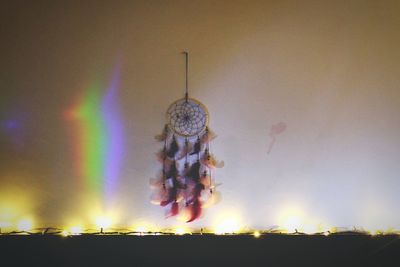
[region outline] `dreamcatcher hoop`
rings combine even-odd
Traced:
[[[209,114],[207,108],[199,101],[193,98],[182,98],[172,103],[169,107],[166,114],[167,116],[167,122],[170,129],[176,134],[180,136],[187,137],[191,137],[200,135],[208,126],[209,118]]]

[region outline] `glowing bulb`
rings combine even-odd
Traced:
[[[29,219],[24,219],[20,220],[17,224],[17,229],[20,231],[28,231],[32,229],[32,225],[33,225],[32,221]]]
[[[321,227],[318,226],[320,225],[310,224],[306,224],[308,225],[304,226],[303,232],[307,234],[314,234],[320,232]]]
[[[239,224],[236,219],[230,218],[225,218],[227,219],[223,219],[216,227],[215,230],[215,234],[225,234],[239,232],[240,228]]]
[[[149,231],[147,229],[145,226],[139,226],[137,227],[136,227],[135,231],[138,232],[142,234]]]
[[[339,230],[335,227],[333,227],[329,229],[329,232],[332,233],[337,233],[338,231]]]
[[[262,234],[258,231],[255,231],[253,234],[253,235],[255,238],[259,238],[261,235]]]
[[[180,227],[179,227],[175,229],[175,234],[178,235],[183,235],[187,232],[184,228]]]
[[[290,216],[288,216],[284,222],[283,225],[286,230],[290,232],[294,232],[300,228],[301,226],[301,219],[298,217],[294,215]]]
[[[96,220],[96,224],[98,228],[104,229],[108,228],[112,225],[112,221],[111,218],[107,217],[98,217]]]
[[[70,232],[71,235],[80,235],[82,232],[82,227],[80,226],[74,226],[72,227],[71,227],[69,232]]]
[[[295,205],[288,205],[280,209],[277,220],[279,225],[287,232],[293,233],[294,232],[299,231],[303,231],[303,227],[302,226],[306,225],[306,223],[304,213],[302,209]]]
[[[62,236],[67,237],[69,234],[70,233],[66,230],[63,230],[61,233]]]

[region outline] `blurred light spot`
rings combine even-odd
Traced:
[[[215,234],[228,234],[241,232],[240,231],[241,228],[239,222],[236,218],[232,217],[228,217],[223,219],[218,222],[214,230]]]
[[[135,228],[135,232],[144,233],[148,232],[148,230],[146,226],[140,225],[142,226],[138,226]]]
[[[262,234],[258,231],[255,231],[253,234],[253,235],[255,238],[259,238],[261,235]]]
[[[19,221],[18,221],[17,225],[17,229],[20,231],[28,231],[32,229],[32,227],[33,223],[31,219],[23,219]]]
[[[189,231],[183,227],[179,227],[174,230],[176,231],[174,231],[176,235],[183,235],[187,233],[190,233],[190,231]]]
[[[303,211],[299,208],[295,206],[287,206],[280,210],[278,217],[278,222],[279,226],[283,228],[283,230],[292,233],[294,232],[303,230],[304,222],[304,215]]]
[[[82,232],[82,227],[80,226],[73,226],[72,228],[71,226],[69,233],[72,235],[80,235]]]
[[[65,237],[69,236],[69,232],[67,230],[63,230],[61,233],[61,235]]]
[[[101,216],[103,217],[98,217],[96,220],[96,225],[98,228],[102,228],[104,229],[108,228],[112,225],[112,221],[114,221],[109,217]]]

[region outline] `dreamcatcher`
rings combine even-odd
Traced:
[[[186,62],[186,90],[185,97],[176,101],[170,105],[167,111],[167,122],[161,134],[155,137],[158,141],[163,143],[163,148],[157,153],[157,157],[162,165],[162,169],[157,179],[151,179],[150,183],[154,191],[152,197],[152,203],[165,207],[167,207],[167,217],[178,215],[187,222],[191,222],[200,217],[202,213],[202,209],[215,203],[219,200],[220,194],[216,190],[216,186],[212,177],[213,169],[223,167],[224,163],[217,161],[210,151],[210,141],[216,137],[214,133],[208,128],[209,115],[205,106],[200,101],[188,97],[188,53],[184,51]]]

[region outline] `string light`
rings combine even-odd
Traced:
[[[327,231],[319,233],[307,234],[299,231],[291,233],[286,232],[266,231],[261,231],[257,230],[253,231],[233,233],[225,233],[195,231],[191,232],[183,228],[177,228],[172,232],[169,230],[162,230],[155,232],[138,232],[127,229],[123,231],[107,232],[94,232],[89,230],[76,233],[72,233],[71,231],[54,228],[45,228],[43,229],[51,229],[49,230],[42,230],[43,228],[36,230],[24,230],[7,232],[1,231],[0,235],[16,235],[21,234],[38,235],[36,234],[45,235],[59,235],[65,237],[72,237],[78,235],[132,235],[141,236],[152,235],[156,236],[165,235],[175,235],[179,236],[188,235],[224,235],[226,234],[238,236],[251,236],[255,238],[260,238],[261,236],[274,235],[298,235],[300,234],[312,236],[319,235],[327,236],[336,235],[367,235],[371,236],[394,235],[400,235],[400,231],[382,231],[371,233],[366,232],[357,230],[358,231],[352,230],[342,231],[334,233]]]
[[[219,222],[215,228],[215,234],[219,235],[228,234],[238,233],[239,232],[241,227],[240,226],[238,222],[235,218],[224,218]]]
[[[69,232],[67,230],[63,230],[61,233],[61,235],[65,237],[69,236]]]
[[[96,219],[96,225],[100,230],[101,233],[103,233],[105,229],[109,228],[112,224],[112,219],[110,217],[102,216],[97,218]]]
[[[70,227],[60,229],[50,227],[33,229],[33,222],[32,217],[27,217],[16,219],[12,221],[0,220],[0,235],[25,234],[59,235],[63,236],[88,235],[104,234],[113,235],[184,235],[188,234],[192,235],[208,235],[213,234],[222,235],[226,234],[233,235],[247,235],[256,238],[266,235],[274,234],[297,235],[301,234],[308,235],[324,235],[324,236],[349,234],[378,236],[381,235],[400,235],[400,231],[392,228],[384,230],[368,230],[353,227],[352,229],[344,228],[327,227],[320,224],[313,223],[311,219],[302,215],[298,210],[290,209],[285,211],[281,221],[282,228],[258,229],[251,230],[244,228],[240,222],[240,218],[233,213],[228,216],[222,216],[212,229],[203,228],[196,230],[190,230],[184,226],[179,225],[171,229],[163,229],[157,228],[143,221],[138,222],[138,224],[130,229],[114,230],[113,232],[108,231],[114,222],[115,216],[98,216],[95,221],[98,231],[92,229],[84,230],[81,225],[76,224]]]
[[[33,224],[31,219],[26,219],[28,218],[20,220],[17,224],[17,228],[19,231],[26,232],[30,231],[32,228],[32,226]]]
[[[253,235],[255,238],[259,238],[261,235],[262,234],[258,231],[255,231],[253,234]]]
[[[191,233],[190,232],[186,230],[186,229],[182,227],[177,227],[179,228],[176,228],[174,232],[175,232],[176,235],[183,235],[187,233]]]

